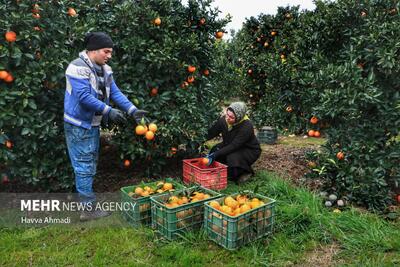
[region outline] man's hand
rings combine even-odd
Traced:
[[[127,120],[124,115],[123,112],[117,109],[112,108],[109,113],[109,117],[112,122],[119,124],[123,124],[127,122]]]
[[[146,119],[145,115],[148,114],[148,111],[137,109],[132,115],[134,118],[137,124],[141,124],[142,123],[142,119]]]

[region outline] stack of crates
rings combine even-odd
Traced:
[[[183,180],[185,184],[192,184],[196,183],[206,188],[216,190],[221,190],[227,188],[227,166],[221,163],[215,161],[209,166],[202,163],[202,158],[196,158],[194,159],[189,159],[183,160]]]
[[[192,187],[181,190],[151,197],[151,203],[153,228],[157,230],[162,235],[169,240],[172,240],[185,233],[192,231],[198,230],[203,226],[204,218],[204,202],[212,200],[221,197],[222,195],[214,191],[201,187]],[[201,195],[207,195],[207,198],[196,198],[190,196]],[[184,199],[180,196],[185,196],[188,201],[193,200],[192,202],[178,202]],[[173,203],[177,203],[178,205],[173,205]]]
[[[243,193],[255,196],[265,204],[233,217],[211,206],[210,205],[210,201],[205,202],[204,224],[204,228],[211,240],[212,240],[226,249],[233,250],[272,233],[275,217],[275,205],[276,201],[267,197],[247,191]],[[216,199],[217,202],[222,204],[225,197]],[[236,197],[237,194],[232,196]]]
[[[135,227],[142,225],[151,226],[151,203],[150,196],[139,197],[133,194],[135,188],[148,186],[152,188],[155,188],[159,182],[153,182],[149,183],[144,183],[132,186],[122,187],[120,191],[121,193],[121,198],[123,202],[131,203],[131,208],[122,211],[122,216],[126,219],[128,223]],[[172,184],[174,190],[182,189],[186,187],[185,186],[168,178],[164,181]]]

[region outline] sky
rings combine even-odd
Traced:
[[[214,0],[212,6],[217,7],[221,11],[220,16],[221,18],[225,17],[228,13],[232,16],[232,22],[229,23],[226,28],[228,34],[232,28],[237,31],[242,27],[242,23],[245,22],[245,18],[248,18],[252,16],[257,17],[260,13],[269,14],[276,14],[278,6],[284,6],[282,7],[290,6],[295,6],[299,5],[301,10],[305,9],[309,10],[313,10],[315,6],[312,0]],[[182,0],[182,3],[186,4],[188,0]]]

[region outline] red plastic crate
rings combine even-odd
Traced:
[[[193,159],[189,159],[183,160],[183,182],[187,184],[192,183],[197,183],[206,188],[210,189],[221,190],[227,188],[227,166],[221,163],[215,161],[209,166],[205,165],[201,162],[203,158],[197,158]]]

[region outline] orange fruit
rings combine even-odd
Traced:
[[[308,165],[309,168],[314,168],[318,165],[313,161],[309,161],[307,165]]]
[[[40,8],[41,7],[37,4],[34,4],[33,6],[32,13],[39,13],[40,11],[39,7]]]
[[[140,194],[142,197],[146,197],[150,195],[150,192],[148,191],[144,191]]]
[[[158,89],[156,88],[152,88],[150,92],[150,96],[156,96],[158,93]]]
[[[193,199],[203,200],[205,195],[205,194],[201,192],[197,192],[193,194],[195,194],[195,196],[193,196]]]
[[[269,45],[268,41],[267,43],[266,41],[264,44],[264,47],[268,47]]]
[[[183,204],[187,204],[189,201],[187,197],[183,196],[182,198],[181,196],[180,202]]]
[[[314,137],[320,137],[321,134],[320,133],[317,129],[314,133]]]
[[[38,13],[33,13],[32,16],[37,19],[40,19],[40,14]]]
[[[151,187],[147,186],[146,185],[143,189],[146,191],[151,191],[152,190]]]
[[[163,188],[161,188],[165,191],[173,189],[173,187],[172,183],[164,183]]]
[[[209,70],[207,69],[206,68],[203,72],[204,75],[207,76],[210,74]]]
[[[41,31],[41,28],[39,26],[35,26],[33,29],[36,31]]]
[[[8,139],[5,143],[5,146],[9,149],[11,149],[13,147],[13,143],[9,140]]]
[[[196,67],[191,65],[189,65],[187,69],[188,71],[188,72],[192,73],[196,71]]]
[[[236,198],[237,202],[238,200],[239,205],[242,205],[246,203],[247,201],[247,196],[243,195],[238,195]]]
[[[126,159],[127,160],[124,160],[123,164],[125,167],[129,167],[131,163],[130,160]]]
[[[147,132],[146,128],[142,125],[137,125],[135,129],[135,133],[138,135],[143,135]]]
[[[151,131],[147,131],[145,135],[145,138],[149,141],[154,139],[154,133]]]
[[[5,82],[10,83],[14,81],[14,77],[9,73],[4,79]]]
[[[253,201],[253,199],[250,203],[250,207],[253,209],[254,209],[260,206],[262,204],[258,201]]]
[[[173,155],[177,153],[177,148],[173,147],[171,149],[171,154],[173,154]]]
[[[242,208],[238,207],[233,211],[233,216],[237,216],[237,215],[241,214],[241,209]]]
[[[220,210],[222,212],[229,215],[232,213],[232,209],[228,206],[225,205],[221,207]]]
[[[228,196],[224,199],[224,203],[226,206],[229,202],[234,200],[234,198],[230,196]]]
[[[209,159],[205,157],[203,158],[202,158],[201,162],[203,165],[207,165],[209,163]]]
[[[250,210],[252,208],[247,204],[245,204],[241,206],[240,209],[241,213],[244,213]]]
[[[311,137],[313,137],[315,133],[315,131],[313,130],[309,130],[308,132],[308,136]]]
[[[293,108],[290,106],[289,105],[286,109],[286,111],[290,113],[291,112],[293,111]]]
[[[276,31],[272,31],[271,34],[271,36],[274,36],[278,33]]]
[[[72,7],[68,8],[68,12],[67,12],[69,16],[74,17],[78,14],[77,13],[74,8],[70,8]]]
[[[186,89],[189,85],[189,83],[185,81],[182,83],[181,82],[181,87],[182,89]]]
[[[217,201],[213,200],[215,201],[211,201],[209,204],[210,206],[216,209],[219,209],[220,207],[220,205]]]
[[[148,129],[154,133],[157,131],[157,125],[154,123],[150,123],[148,127]]]
[[[283,54],[281,54],[280,57],[281,59],[285,59],[287,57]]]
[[[143,188],[139,187],[135,188],[135,192],[134,190],[135,194],[140,195],[144,192]]]
[[[16,33],[12,31],[8,31],[7,33],[6,31],[5,37],[6,41],[10,42],[14,42],[16,41],[16,37],[17,37]]]
[[[161,20],[158,16],[155,20],[154,18],[154,24],[157,26],[161,25]]]
[[[339,160],[343,160],[345,156],[343,152],[341,151],[339,151],[336,155],[337,159]]]
[[[228,202],[227,203],[226,205],[230,207],[231,207],[232,210],[235,210],[238,206],[238,202],[236,200],[232,200]]]
[[[195,80],[194,76],[190,76],[187,78],[187,82],[189,83],[193,83]]]
[[[253,71],[254,70],[250,69],[247,71],[249,75],[251,75]]]
[[[0,79],[4,80],[8,75],[8,72],[4,70],[1,70],[0,73]]]
[[[217,39],[221,39],[223,37],[224,33],[222,31],[218,31],[218,33],[217,31],[215,35]]]
[[[317,117],[313,116],[312,117],[310,120],[310,123],[313,124],[317,124],[319,120],[318,119]]]
[[[179,200],[180,199],[176,196],[171,196],[170,198],[169,196],[168,203],[172,204],[173,203],[177,203]]]

